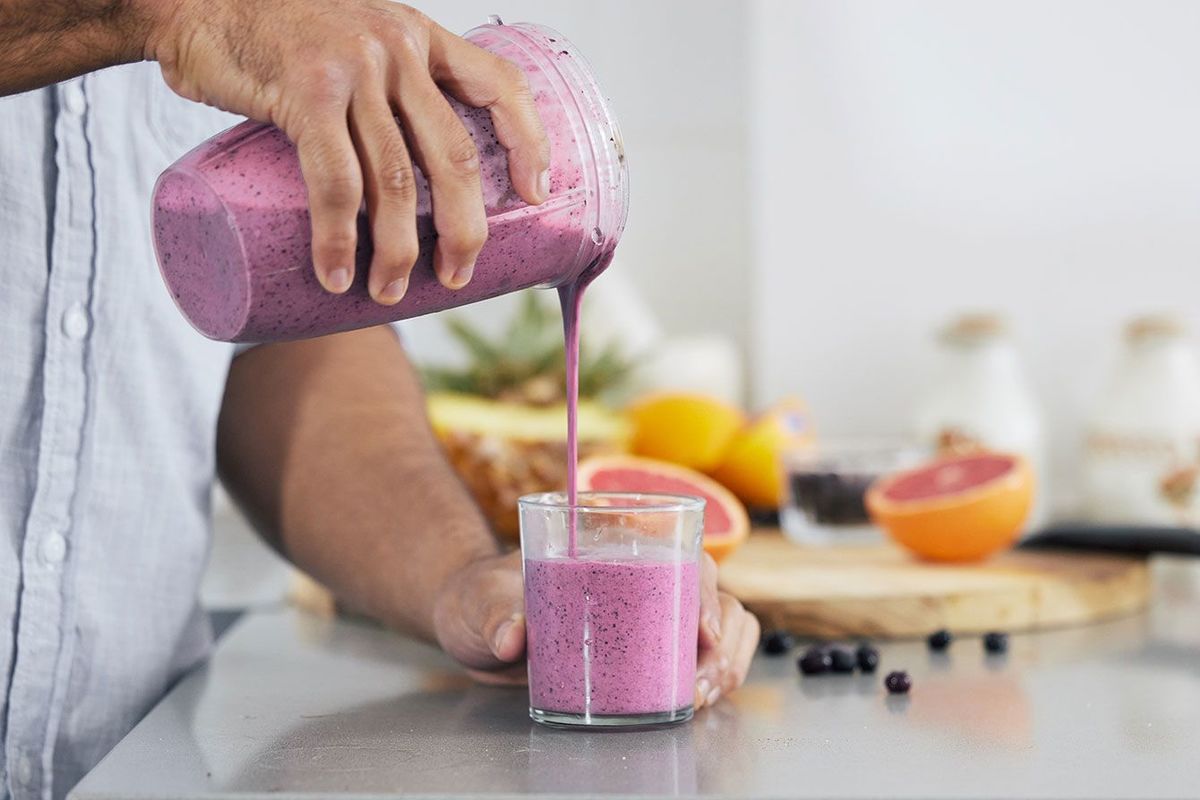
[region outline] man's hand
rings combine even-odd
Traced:
[[[466,566],[446,582],[435,604],[434,627],[440,646],[469,668],[476,679],[489,683],[520,683],[525,681],[525,624],[520,553],[487,558]],[[706,554],[702,556],[699,650],[695,708],[714,703],[721,696],[742,685],[759,642],[760,624],[735,598],[718,590],[716,564]]]
[[[357,214],[365,196],[374,248],[368,283],[371,295],[380,303],[392,305],[404,297],[409,274],[418,255],[413,159],[429,180],[438,239],[433,264],[441,282],[451,289],[467,284],[487,235],[477,147],[441,91],[470,106],[489,108],[500,143],[508,150],[511,183],[527,203],[542,203],[549,194],[549,150],[524,73],[516,66],[448,32],[411,7],[384,0],[133,0],[149,23],[145,57],[159,61],[168,85],[185,97],[279,126],[296,145],[309,194],[313,234],[313,258],[317,276],[328,291],[343,293],[353,281]]]
[[[761,630],[757,618],[745,609],[736,598],[719,590],[717,584],[718,572],[716,562],[705,552],[702,556],[700,630],[700,651],[697,669],[697,688],[694,706],[698,709],[716,702],[722,694],[727,694],[740,686],[744,682],[759,642]]]

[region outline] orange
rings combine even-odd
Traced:
[[[873,520],[887,531],[894,540],[923,558],[936,561],[959,562],[980,560],[1012,544],[1019,535],[1028,516],[1033,496],[1033,476],[1027,462],[1019,456],[997,453],[977,453],[939,459],[924,466],[880,479],[867,491],[866,502]]]
[[[677,393],[662,393],[652,395],[634,404],[627,412],[634,428],[629,448],[633,453],[703,471],[715,468],[737,433],[746,422],[741,411],[716,399],[697,394]]]
[[[748,535],[750,527],[747,511],[734,495],[718,483],[696,471],[665,462],[631,456],[613,455],[589,458],[579,464],[577,486],[580,491],[663,493],[699,497],[705,500],[703,548],[718,562],[734,551]]]
[[[813,438],[806,407],[798,398],[788,398],[778,403],[760,415],[735,436],[719,465],[709,474],[730,489],[747,505],[757,508],[778,508],[782,502],[783,482],[780,460],[785,451],[813,446]]]

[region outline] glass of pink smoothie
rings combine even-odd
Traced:
[[[699,568],[704,500],[686,496],[622,493],[580,493],[574,506],[563,492],[524,496],[519,502],[524,573],[531,719],[548,725],[626,727],[682,722],[692,718],[697,650],[699,602]]]

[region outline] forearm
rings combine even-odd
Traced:
[[[147,0],[0,0],[0,94],[10,94],[43,86],[100,68],[142,59],[151,25]],[[156,3],[168,0],[148,0]]]
[[[431,637],[434,600],[448,576],[468,562],[498,551],[481,515],[443,457],[426,420],[420,386],[392,332],[377,328],[313,340],[262,346],[237,357],[231,370],[218,430],[218,466],[224,482],[261,531],[295,563],[331,588],[343,603],[394,626]]]

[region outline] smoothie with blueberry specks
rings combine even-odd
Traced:
[[[550,558],[525,561],[525,581],[531,706],[538,709],[566,713],[601,715],[631,715],[673,711],[692,706],[695,681],[699,582],[696,562],[671,560],[665,553],[662,560],[607,558],[601,553],[593,553],[584,558]]]

